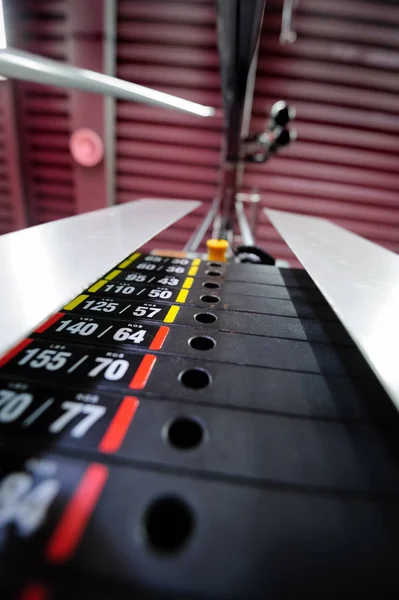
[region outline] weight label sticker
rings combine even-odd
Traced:
[[[157,274],[151,274],[144,271],[142,272],[133,272],[119,269],[115,269],[104,277],[107,281],[120,282],[128,284],[134,284],[151,285],[156,287],[161,286],[165,286],[173,288],[178,288],[182,286],[185,279],[185,275],[181,276],[169,275],[165,273]]]
[[[43,381],[55,383],[64,387],[75,385],[93,391],[100,387],[111,387],[137,389],[142,389],[142,383],[146,373],[142,373],[137,380],[136,376],[140,369],[144,356],[137,354],[127,354],[123,352],[86,348],[71,344],[63,344],[47,342],[39,339],[26,338],[26,345],[19,350],[17,354],[10,353],[4,357],[3,372],[13,376],[31,379],[39,378]],[[151,357],[152,365],[146,369],[151,371],[157,358],[151,355],[146,355]],[[134,388],[137,383],[138,388]]]
[[[144,300],[157,299],[172,302],[177,298],[179,291],[163,287],[154,287],[140,286],[109,281],[101,279],[91,286],[88,290],[88,292],[95,293],[99,292],[104,295],[125,299],[135,298],[139,297]]]
[[[68,313],[60,312],[53,316],[36,330],[35,334],[44,335],[57,340],[61,339],[71,341],[90,343],[90,345],[124,346],[133,348],[148,348],[154,350],[160,350],[169,332],[169,328],[165,326],[149,325],[138,323],[122,323],[107,319],[100,319],[92,317],[78,316]]]
[[[197,267],[200,263],[199,259],[195,259],[193,260],[185,258],[164,257],[151,255],[141,255],[134,260],[128,263],[124,261],[117,266],[118,269],[125,269],[153,275],[164,274],[168,276],[185,276],[191,267]]]
[[[25,443],[28,436],[52,446],[68,446],[110,453],[116,452],[122,443],[139,404],[138,399],[132,396],[126,396],[122,393],[115,397],[105,395],[99,392],[89,393],[82,391],[66,391],[18,380],[5,380],[0,380],[0,426],[3,436],[10,436],[13,442],[23,435]]]
[[[14,528],[13,534],[20,538],[27,538],[35,534],[45,521],[49,510],[60,490],[60,483],[55,475],[56,466],[49,462],[44,464],[45,468],[52,468],[48,476],[41,477],[21,468],[17,471],[5,473],[0,476],[0,532],[12,524]]]
[[[17,550],[22,564],[28,564],[31,557],[34,561],[41,556],[51,562],[64,562],[74,554],[80,542],[108,478],[108,467],[97,463],[86,464],[55,457],[33,457],[24,462],[8,456],[6,462],[0,469],[0,547],[5,556],[9,547],[14,554]]]
[[[87,469],[83,475],[72,497],[63,513],[59,522],[50,539],[46,549],[46,557],[50,562],[58,564],[67,561],[75,552],[83,535],[87,525],[100,497],[108,477],[108,469],[104,465],[93,463]]]
[[[112,299],[105,297],[94,297],[82,294],[65,306],[64,310],[75,313],[89,315],[95,317],[101,315],[105,317],[119,318],[128,321],[132,320],[134,321],[142,319],[161,322],[169,315],[171,308],[179,308],[177,307],[171,307],[154,303],[135,301],[130,302],[117,299]]]
[[[127,267],[136,261],[141,255],[141,254],[137,252],[131,255],[121,263],[120,263],[119,267],[121,268],[125,268]]]

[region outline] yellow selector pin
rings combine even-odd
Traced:
[[[208,250],[208,260],[222,262],[226,262],[226,253],[229,246],[229,241],[222,239],[209,239],[206,243]]]

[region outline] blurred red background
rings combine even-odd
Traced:
[[[399,251],[399,98],[399,5],[392,2],[357,0],[299,0],[293,22],[298,38],[291,47],[279,44],[282,0],[268,0],[261,41],[251,129],[261,132],[272,103],[282,98],[296,106],[298,141],[264,165],[246,166],[243,191],[258,190],[264,206],[323,216],[394,251]],[[180,249],[209,207],[217,188],[221,135],[221,118],[204,119],[133,103],[106,101],[103,97],[65,89],[8,80],[0,82],[0,233],[107,206],[115,175],[114,202],[121,203],[144,197],[185,198],[202,200],[202,208],[156,238],[152,245]],[[221,108],[219,68],[216,41],[214,0],[124,0],[108,2],[108,19],[104,11],[106,0],[5,0],[8,44],[81,67],[103,71],[106,52],[109,74],[206,104]],[[90,127],[104,140],[110,161],[91,168],[79,166],[71,156],[68,145],[71,134],[80,127]],[[257,228],[257,242],[279,258],[292,258],[289,250],[261,213]],[[111,28],[115,9],[115,32]]]

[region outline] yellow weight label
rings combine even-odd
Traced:
[[[195,280],[191,277],[186,277],[186,278],[184,282],[182,287],[185,289],[190,289],[194,281]]]
[[[122,272],[121,270],[117,269],[115,269],[106,276],[107,281],[108,280],[112,280],[113,279]]]
[[[194,259],[192,262],[192,266],[194,267],[195,266],[199,266],[201,262],[201,260],[197,258],[198,259]]]
[[[118,267],[122,269],[128,266],[136,260],[141,254],[139,253],[135,253],[133,254],[118,265]]]
[[[93,293],[97,291],[104,286],[107,282],[106,280],[99,280],[88,289],[89,292],[93,292]]]
[[[191,267],[188,272],[189,277],[190,276],[194,276],[196,275],[198,271],[198,267]]]
[[[77,297],[66,305],[64,306],[63,310],[72,310],[82,302],[88,298],[89,298],[89,296],[84,294]]]
[[[187,297],[188,293],[189,293],[187,289],[182,289],[179,293],[175,302],[184,303]]]
[[[180,309],[180,307],[176,306],[172,306],[169,310],[164,320],[165,323],[173,323]]]

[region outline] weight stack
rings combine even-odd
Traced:
[[[257,265],[207,262],[197,258],[149,255],[134,252],[39,326],[0,360],[0,597],[12,600],[33,600],[167,598],[228,600],[247,598],[396,598],[399,594],[399,504],[398,419],[392,404],[338,318],[305,271]]]

